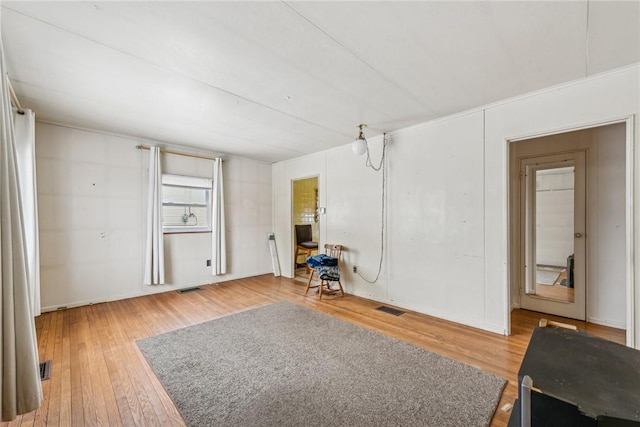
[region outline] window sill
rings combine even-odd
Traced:
[[[197,234],[212,233],[212,231],[206,231],[202,230],[204,231],[163,231],[163,234]]]

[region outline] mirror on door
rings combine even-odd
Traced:
[[[565,162],[562,166],[542,165],[530,165],[526,175],[530,181],[527,186],[526,210],[531,226],[525,236],[531,241],[529,259],[536,269],[531,269],[527,282],[526,294],[570,303],[574,302],[574,205],[575,169],[571,162]]]

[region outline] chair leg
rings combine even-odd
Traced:
[[[294,272],[297,269],[298,265],[299,250],[300,250],[297,246],[296,248],[294,258]]]
[[[315,269],[311,269],[308,282],[305,293],[306,296],[307,294],[309,289],[310,289],[313,276]]]
[[[324,285],[324,280],[322,280],[320,281],[319,290],[319,300],[323,299],[322,298],[322,294]]]
[[[306,252],[305,259],[305,263],[306,263],[306,259],[311,256],[311,250],[307,250]],[[308,274],[310,274],[310,268],[308,264],[306,264],[306,272]]]
[[[330,291],[332,295],[336,293],[339,289],[343,297],[345,295],[343,287],[339,279],[338,281],[335,281],[338,283],[339,287],[338,289],[331,288],[331,285],[330,287],[331,282],[329,281],[326,282],[327,290],[329,293]]]

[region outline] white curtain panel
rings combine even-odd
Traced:
[[[164,254],[164,248],[162,222],[162,178],[160,149],[155,146],[150,147],[149,170],[148,195],[147,210],[147,226],[145,258],[144,275],[143,283],[148,285],[165,284]]]
[[[19,176],[20,190],[22,200],[23,222],[25,234],[25,243],[27,254],[30,302],[34,316],[41,315],[40,292],[39,241],[38,225],[36,172],[35,155],[35,115],[33,111],[25,109],[24,114],[20,114],[14,109],[15,144],[17,157],[17,164]]]
[[[38,408],[42,399],[42,391],[39,373],[39,360],[35,329],[35,323],[30,301],[27,255],[21,205],[14,128],[2,43],[0,39],[0,73],[1,77],[0,104],[1,115],[0,126],[0,301],[0,398],[2,420],[11,420],[22,414],[30,412]]]
[[[213,169],[212,209],[212,275],[216,276],[221,275],[226,273],[226,237],[225,214],[223,182],[222,159],[218,158],[214,160]]]

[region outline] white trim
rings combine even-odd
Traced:
[[[405,132],[430,126],[439,122],[478,112],[483,110],[487,110],[529,98],[556,91],[559,89],[565,89],[569,87],[582,84],[586,82],[600,79],[631,70],[635,68],[640,68],[640,61],[632,64],[611,70],[589,76],[582,77],[577,79],[559,83],[558,84],[511,97],[487,104],[429,120],[424,122],[402,128],[398,130],[386,132],[388,137],[401,134]],[[382,138],[382,135],[377,135],[371,138]]]
[[[213,179],[196,177],[191,176],[176,175],[162,173],[162,184],[175,186],[197,188],[208,189],[212,189]]]
[[[600,319],[592,317],[587,317],[587,322],[599,325],[611,327],[624,330],[626,325],[625,322],[619,322]]]
[[[494,333],[501,335],[506,335],[506,330],[500,325],[493,324],[484,322],[480,322],[463,317],[457,316],[452,316],[438,310],[425,310],[424,308],[414,305],[402,303],[385,298],[376,297],[364,292],[358,292],[348,293],[345,291],[346,294],[350,294],[370,300],[392,305],[419,313],[456,323]]]
[[[227,157],[228,155],[224,153],[212,151],[202,147],[176,144],[161,140],[154,140],[139,136],[101,130],[99,129],[90,128],[53,121],[40,119],[36,119],[36,123],[38,123],[65,128],[75,130],[90,132],[130,140],[147,143],[151,145],[160,145],[164,148],[187,149],[193,150],[185,153],[186,154],[203,155],[209,155],[213,157]]]
[[[36,123],[69,129],[82,131],[111,136],[132,141],[139,143],[146,143],[152,145],[161,145],[162,149],[179,150],[184,152],[180,154],[199,156],[207,156],[224,158],[225,162],[231,159],[246,159],[251,160],[268,165],[272,165],[276,162],[262,160],[210,150],[199,146],[187,145],[181,145],[160,140],[153,140],[146,138],[137,136],[105,131],[97,129],[83,127],[52,121],[36,119]]]
[[[507,225],[506,242],[502,256],[504,268],[503,275],[503,281],[506,285],[506,291],[504,294],[503,304],[506,309],[504,316],[504,334],[508,336],[511,335],[511,303],[511,249],[510,240],[511,242],[510,226],[511,222],[510,215],[510,187],[511,183],[510,174],[510,151],[509,141],[502,145],[503,160],[505,167],[506,178],[502,190],[504,195],[502,208],[505,221]],[[486,226],[487,217],[485,211],[484,221]],[[483,134],[486,139],[486,127]],[[487,237],[485,233],[485,244],[486,246]],[[483,160],[486,168],[486,159]],[[486,262],[486,250],[485,252],[485,264]],[[486,285],[486,277],[485,279],[485,287]]]
[[[626,129],[626,232],[626,290],[627,300],[626,311],[627,315],[626,328],[626,343],[629,347],[636,348],[640,343],[636,342],[635,328],[636,324],[636,296],[635,284],[640,282],[640,280],[635,280],[635,251],[636,247],[634,241],[635,235],[634,210],[635,172],[634,146],[635,124],[635,115],[630,115],[625,119]]]
[[[529,98],[567,88],[614,75],[623,73],[636,68],[640,69],[640,61],[626,66],[588,76],[525,93],[491,103],[443,116],[425,120],[424,122],[394,130],[390,130],[386,132],[388,138],[415,130],[432,126],[440,122],[456,118],[481,111],[490,109]],[[344,148],[344,146],[348,145],[352,142],[316,152],[307,154],[292,158],[272,163],[274,164],[284,164],[317,155]],[[368,137],[369,144],[378,140],[382,141],[383,134]],[[534,138],[538,136],[544,136],[544,134],[538,134],[527,137],[521,136],[514,136],[507,140]],[[562,129],[551,130],[549,134],[565,132]],[[588,127],[601,126],[596,124],[586,126]],[[356,135],[354,130],[354,140]]]
[[[265,275],[273,276],[273,272],[270,270],[267,272],[263,271],[259,271],[243,274],[238,276],[227,274],[222,281],[213,283],[210,280],[206,282],[176,285],[168,284],[160,285],[156,285],[152,287],[146,287],[146,292],[135,292],[111,296],[105,299],[86,300],[53,306],[42,307],[42,313],[56,311],[59,309],[69,309],[83,306],[92,305],[121,300],[153,295],[161,293],[177,291],[178,290],[200,286],[219,285],[241,279]]]
[[[588,123],[583,126],[582,125],[565,128],[558,128],[547,130],[533,134],[529,134],[508,138],[508,142],[517,142],[525,140],[555,135],[565,133],[590,129],[620,123],[625,123],[629,120],[629,116],[621,117],[617,116],[610,118]]]
[[[194,189],[194,191],[207,191],[208,193],[206,208],[207,225],[198,225],[192,226],[184,224],[182,225],[164,225],[164,217],[162,227],[163,233],[184,233],[213,232],[213,225],[211,219],[211,214],[213,206],[213,179],[209,178],[168,174],[163,173],[161,178],[163,190],[162,201],[163,211],[165,206],[202,206],[196,203],[190,204],[176,204],[164,201],[164,186]]]

